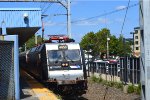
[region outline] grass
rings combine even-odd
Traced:
[[[119,82],[115,82],[103,80],[101,77],[97,78],[97,77],[93,75],[90,80],[95,83],[102,83],[100,84],[105,85],[111,87],[115,87],[115,88],[123,90],[123,83]],[[138,86],[135,86],[131,84],[132,85],[128,85],[128,87],[127,92],[130,93],[135,93],[139,95],[140,95],[141,91],[141,84],[138,84]]]
[[[107,86],[114,87],[120,89],[124,88],[123,87],[123,84],[119,82],[115,82],[103,80],[100,76],[100,78],[95,77],[97,76],[92,76],[91,79],[91,81],[96,83],[100,83]]]

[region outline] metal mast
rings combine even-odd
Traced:
[[[44,23],[42,19],[42,42],[44,42]]]
[[[109,59],[109,42],[110,38],[108,37],[108,33],[107,36],[107,59]]]
[[[71,19],[70,6],[70,0],[68,0],[67,3],[67,32],[70,39],[71,37]]]
[[[106,33],[107,35],[107,55],[106,56],[108,60],[109,58],[109,43],[110,37],[109,39],[108,33]],[[106,17],[105,15],[105,23],[107,29]]]
[[[140,8],[139,6],[140,10],[139,9],[140,13],[140,20],[141,36],[141,64],[140,62],[141,66],[140,64],[141,68],[141,86],[142,100],[149,100],[150,98],[150,38],[149,40],[150,36],[150,27],[149,29],[150,21],[150,0],[140,0]]]
[[[59,3],[64,7],[66,8],[67,12],[67,34],[69,37],[70,39],[71,37],[71,19],[70,6],[70,0],[67,0],[67,1],[66,5],[64,2],[58,1],[58,3]]]

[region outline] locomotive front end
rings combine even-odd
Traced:
[[[70,93],[77,92],[81,94],[85,93],[85,91],[87,88],[87,82],[85,72],[85,66],[83,62],[84,62],[79,44],[75,43],[59,43],[55,44],[46,44],[47,57],[48,73],[48,83],[50,83],[50,86],[57,88],[57,90],[58,90],[64,93]]]

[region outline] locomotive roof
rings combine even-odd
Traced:
[[[55,45],[66,44],[71,44],[69,45],[74,44],[80,44],[78,43],[73,42],[69,43],[43,43],[45,44],[52,45],[57,44]]]
[[[29,52],[31,53],[32,52],[40,52],[45,45],[64,45],[62,44],[71,45],[79,45],[79,43],[73,43],[75,42],[71,43],[73,42],[69,43],[45,43],[38,46],[32,48],[32,50],[31,48]]]

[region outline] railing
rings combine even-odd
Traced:
[[[102,78],[108,81],[115,81],[119,82],[119,81],[124,83],[125,84],[129,83],[136,84],[140,83],[140,60],[139,58],[127,57],[123,57],[125,58],[120,58],[119,62],[115,63],[99,62],[91,62],[87,64],[89,64],[89,68],[90,69],[86,70],[90,72],[87,72]]]

